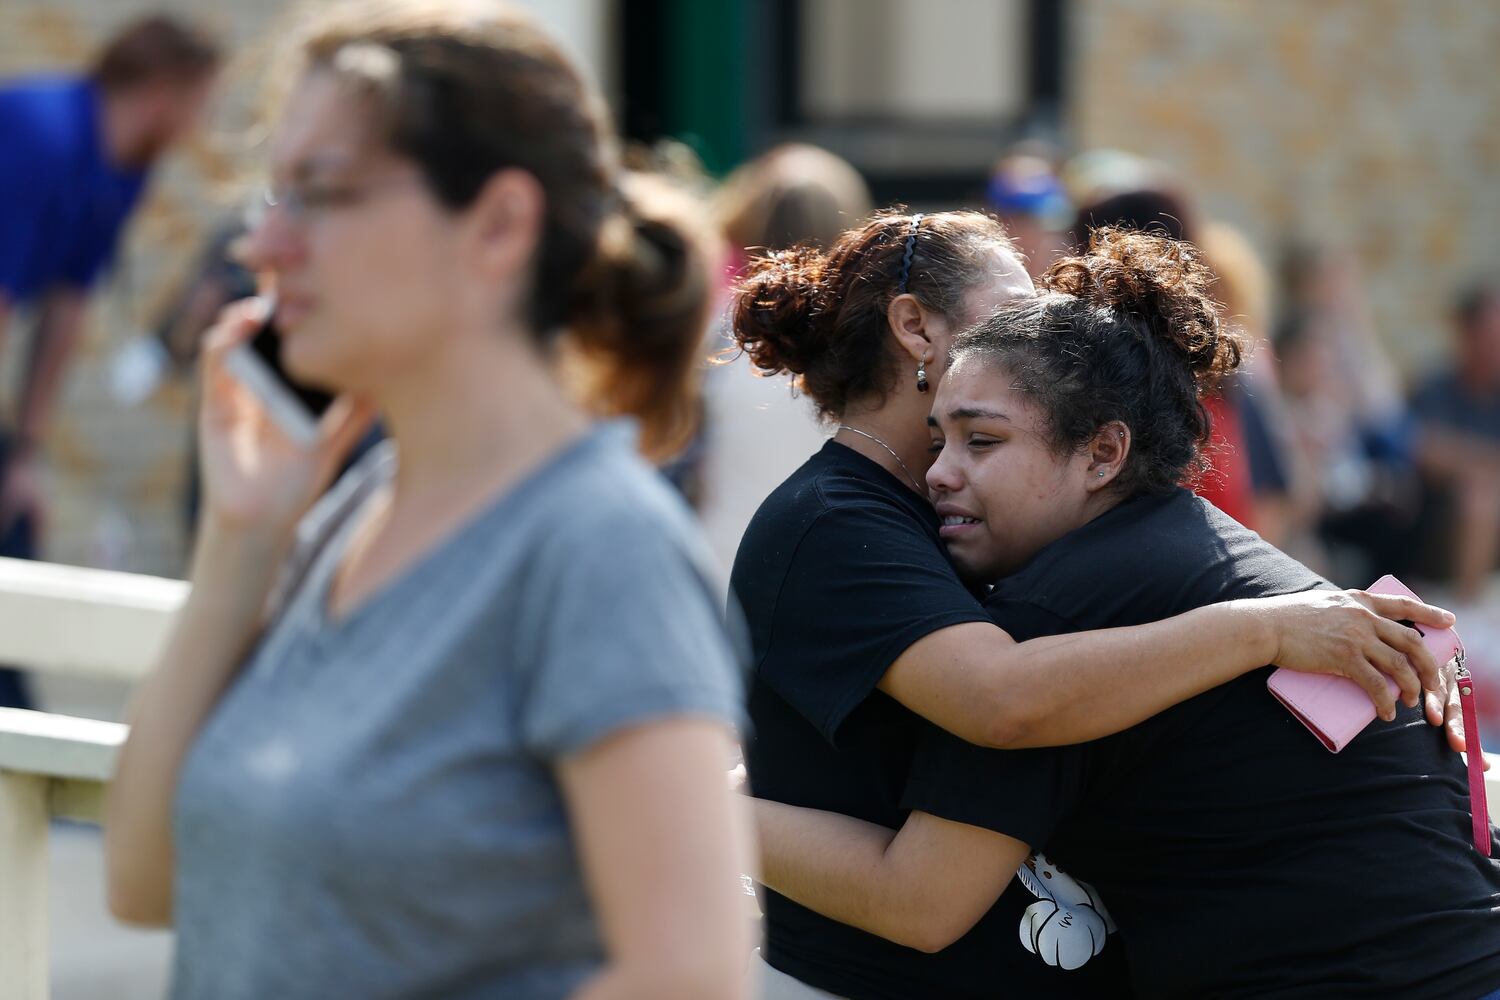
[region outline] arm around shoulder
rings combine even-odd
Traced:
[[[1015,748],[1080,743],[1118,732],[1180,702],[1269,662],[1275,655],[1272,632],[1262,617],[1230,605],[1215,605],[1149,625],[1074,633],[1066,622],[1053,623],[1059,633],[1018,643],[993,623],[968,623],[939,630],[915,642],[895,661],[880,682],[880,688],[912,710],[970,743],[986,747]]]
[[[1406,704],[1417,705],[1422,689],[1447,694],[1440,669],[1414,629],[1397,623],[1407,621],[1443,628],[1452,624],[1452,614],[1405,597],[1351,591],[1313,590],[1308,592],[1214,604],[1144,625],[1079,632],[1062,620],[1050,623],[1041,637],[1017,644],[1005,632],[972,624],[939,630],[912,644],[892,665],[880,682],[881,689],[939,726],[977,745],[1010,749],[1078,744],[1123,731],[1162,711],[1266,665],[1346,677],[1363,687],[1384,719],[1394,718],[1395,702],[1385,678],[1395,681]]]

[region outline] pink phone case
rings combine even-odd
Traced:
[[[1363,689],[1347,678],[1328,675],[1300,673],[1278,668],[1267,681],[1268,690],[1332,752],[1338,753],[1376,717],[1375,706]],[[1459,636],[1452,628],[1436,630],[1417,627],[1427,647],[1442,664],[1454,657],[1460,646]],[[1370,593],[1406,596],[1420,600],[1413,592],[1393,576],[1387,574],[1367,589]],[[1385,678],[1393,696],[1400,691],[1393,680]]]

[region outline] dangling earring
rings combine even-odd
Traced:
[[[929,381],[925,369],[925,359],[920,359],[916,375],[916,380],[917,390],[922,393],[929,392]]]

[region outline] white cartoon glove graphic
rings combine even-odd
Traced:
[[[1081,967],[1104,948],[1107,935],[1116,929],[1097,892],[1090,886],[1063,873],[1042,854],[1038,853],[1025,861],[1017,871],[1018,878],[1038,900],[1027,908],[1021,920],[1019,931],[1022,945],[1050,965],[1071,971]]]

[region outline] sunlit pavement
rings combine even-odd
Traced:
[[[172,939],[170,932],[137,930],[120,925],[107,913],[101,836],[97,827],[58,821],[52,825],[50,843],[49,920],[52,1000],[161,1000],[166,994]],[[122,718],[126,686],[52,677],[33,682],[44,709],[63,714],[112,720]]]
[[[50,885],[50,951],[53,1000],[160,1000],[166,993],[172,938],[170,932],[137,930],[121,926],[110,917],[105,907],[102,847],[99,829],[70,823],[55,823],[51,832]]]

